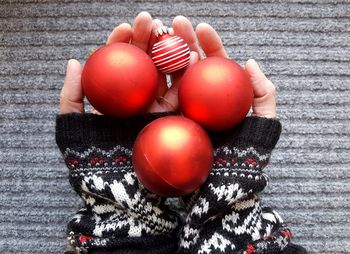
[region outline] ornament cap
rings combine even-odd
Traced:
[[[156,36],[158,40],[162,40],[167,38],[170,37],[171,37],[171,33],[169,28],[165,26],[162,26],[158,27],[155,31],[155,36]]]

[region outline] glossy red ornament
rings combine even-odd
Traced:
[[[182,116],[167,116],[158,119],[147,125],[139,134],[134,144],[132,161],[137,176],[140,182],[149,190],[159,195],[169,197],[183,196],[192,192],[205,182],[210,172],[213,159],[213,150],[211,142],[205,130],[199,125],[193,121]]]
[[[213,131],[221,131],[232,127],[240,123],[246,116],[253,102],[253,88],[249,77],[245,70],[238,64],[232,60],[216,57],[209,57],[198,62],[187,69],[181,80],[179,88],[179,105],[181,110],[185,116],[197,122],[204,127]]]
[[[143,51],[137,47],[126,43],[114,43],[106,46],[103,46],[94,52],[88,59],[83,70],[81,79],[84,93],[93,107],[103,114],[108,115],[122,117],[128,117],[137,115],[143,113],[154,100],[157,92],[157,79],[158,75],[157,70],[150,57]]]
[[[169,34],[167,27],[163,26],[156,30],[156,35],[158,42],[153,45],[151,55],[152,59],[159,70],[164,73],[168,74],[176,71],[185,67],[189,65],[190,57],[190,52],[189,48],[187,44],[181,37],[172,35]]]

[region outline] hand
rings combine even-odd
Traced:
[[[218,57],[229,58],[226,52],[219,35],[209,24],[203,23],[198,24],[194,32],[191,22],[183,16],[177,16],[174,20],[172,25],[175,33],[184,39],[189,45],[192,52],[196,53],[199,57],[193,57],[191,63],[192,64],[203,58],[215,56]],[[275,98],[276,92],[274,84],[269,80],[268,80],[259,67],[255,60],[251,59],[246,62],[245,68],[252,82],[254,93],[254,99],[252,107],[254,116],[270,118],[276,118],[276,103]],[[182,74],[175,73],[175,86],[172,87],[173,97],[168,100],[178,107],[177,96],[178,81]],[[201,49],[205,56],[200,54]],[[199,44],[195,43],[197,38]]]
[[[190,21],[183,16],[178,16],[173,19],[172,25],[173,33],[183,38],[189,46],[191,52],[190,65],[192,65],[204,57],[200,55],[202,49],[206,56],[228,57],[218,33],[209,25],[204,23],[198,25],[195,31]],[[133,30],[127,24],[123,24],[113,30],[112,34],[108,38],[107,43],[118,42],[122,41],[127,42],[131,40],[131,43],[150,53],[152,46],[157,41],[153,32],[159,27],[164,25],[159,19],[152,20],[151,16],[146,12],[142,12],[136,17]],[[161,112],[174,110],[178,110],[178,87],[182,76],[185,70],[184,69],[174,73],[170,76],[171,80],[171,86],[169,89],[166,82],[166,76],[159,71],[158,83],[158,96],[164,98],[161,100],[155,100],[148,110],[150,112]],[[128,34],[121,37],[121,33]],[[198,38],[199,44],[196,42]]]
[[[184,39],[189,45],[191,52],[191,56],[190,65],[205,57],[214,56],[228,58],[219,35],[211,26],[205,23],[199,24],[194,31],[192,24],[188,19],[182,16],[177,16],[172,23],[174,33]],[[107,39],[107,44],[115,42],[129,42],[134,45],[149,53],[151,48],[155,41],[155,36],[153,32],[156,28],[163,25],[161,21],[157,19],[153,20],[151,16],[146,12],[141,12],[135,19],[133,27],[126,23],[124,23],[116,27]],[[254,60],[250,58],[247,62],[245,67],[252,81],[254,90],[253,115],[263,117],[274,118],[276,116],[275,88],[272,82],[268,80]],[[60,113],[84,112],[84,97],[81,84],[81,76],[82,68],[80,64],[77,60],[71,59],[68,63],[66,76],[60,97]],[[167,87],[165,75],[159,72],[159,86],[158,95],[165,100],[155,100],[148,110],[150,112],[157,112],[170,111],[178,108],[178,100],[177,95],[179,82],[184,72],[185,71],[181,70],[171,75],[172,85],[170,88]],[[201,55],[201,48],[205,55]],[[93,113],[98,113],[95,109]]]
[[[183,38],[189,45],[191,52],[191,60],[190,65],[191,65],[204,58],[213,56],[227,58],[228,57],[220,37],[216,31],[209,24],[201,23],[196,27],[195,32],[190,21],[183,16],[177,16],[173,21],[172,26],[175,34]],[[269,80],[268,80],[259,67],[255,60],[251,59],[247,61],[245,68],[252,82],[254,93],[254,99],[252,107],[254,116],[270,118],[276,118],[276,103],[275,98],[276,92],[274,84]],[[164,98],[175,107],[178,108],[178,99],[177,94],[179,82],[184,72],[180,71],[172,75],[172,87],[165,94]],[[154,20],[154,29],[163,24],[158,20]],[[156,110],[158,105],[155,105],[155,107],[151,107],[151,110]],[[201,50],[205,54],[201,55]]]
[[[157,28],[163,25],[161,21],[157,19],[153,20],[150,14],[146,12],[141,12],[135,19],[132,28],[130,24],[124,23],[116,27],[109,36],[106,43],[107,45],[112,43],[119,42],[129,43],[138,47],[148,53],[150,53],[152,45],[154,44],[156,40],[154,32]],[[75,112],[82,113],[84,112],[84,96],[81,83],[81,79],[82,67],[78,61],[72,58],[68,63],[65,81],[60,96],[60,114]],[[166,76],[162,73],[158,71],[158,96],[163,98],[163,100],[156,99],[148,109],[149,112],[160,112],[171,111],[177,108],[177,90],[178,84],[183,72],[180,71],[171,77],[173,85],[168,89],[166,81]],[[177,19],[174,23],[177,33],[184,34],[189,29],[193,30],[191,23],[187,22],[187,19]],[[191,52],[190,65],[199,60],[198,59],[198,52]],[[187,36],[187,40],[193,44],[195,40],[194,33],[191,33],[191,36]],[[93,109],[93,113],[98,113],[97,111]],[[191,48],[196,47],[192,45]]]

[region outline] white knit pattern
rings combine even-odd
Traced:
[[[114,232],[127,231],[127,237],[139,237],[145,235],[153,235],[166,234],[173,231],[178,225],[177,219],[157,206],[160,202],[160,197],[148,192],[139,182],[134,171],[129,167],[125,167],[125,165],[130,165],[131,157],[131,151],[119,145],[110,150],[105,150],[95,147],[91,147],[82,152],[78,152],[68,148],[64,153],[65,157],[71,160],[77,159],[79,162],[71,167],[71,175],[74,179],[78,179],[78,188],[82,189],[80,195],[89,209],[82,210],[79,212],[90,211],[94,213],[87,219],[94,222],[93,229],[93,235],[99,237],[103,237]],[[74,223],[79,224],[84,218],[84,213],[78,213],[73,219]],[[103,158],[105,163],[93,165],[88,162],[97,157]],[[125,160],[123,164],[118,164],[110,158],[124,156]]]
[[[230,148],[226,146],[215,149],[214,161],[215,160],[212,172],[204,186],[202,186],[201,191],[191,198],[187,198],[193,205],[186,219],[186,224],[182,232],[180,239],[180,246],[182,251],[186,253],[244,253],[245,249],[238,249],[237,244],[242,248],[242,241],[248,243],[258,241],[259,245],[257,248],[264,250],[273,246],[282,249],[288,241],[282,242],[283,236],[277,240],[279,241],[266,243],[260,240],[271,235],[276,229],[276,225],[281,225],[282,221],[278,214],[273,211],[264,212],[261,208],[259,199],[254,189],[257,184],[260,188],[266,186],[268,180],[266,175],[262,173],[262,166],[266,165],[270,156],[269,152],[263,153],[259,153],[255,148],[239,149],[235,147]]]

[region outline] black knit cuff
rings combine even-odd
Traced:
[[[138,117],[128,118],[119,118],[87,113],[74,113],[57,115],[56,120],[56,141],[62,153],[67,147],[73,148],[86,147],[99,144],[102,149],[105,145],[107,147],[111,144],[121,143],[129,147],[132,146],[136,137],[143,127],[152,121],[160,117],[175,114],[171,112],[165,112],[163,113],[150,113]]]
[[[301,246],[293,244],[294,243],[290,243],[283,251],[281,254],[307,254],[307,253],[306,249]]]
[[[113,237],[104,239],[94,238],[90,240],[84,242],[83,244],[79,243],[81,241],[79,235],[73,241],[77,242],[80,247],[76,249],[81,251],[78,253],[106,254],[165,254],[163,253],[171,254],[175,253],[176,249],[176,239],[174,235],[157,235],[153,236],[131,237],[121,238]],[[101,242],[105,243],[101,247]],[[71,247],[74,249],[74,245]],[[86,252],[82,251],[86,250]],[[70,252],[66,253],[69,254]]]
[[[211,133],[210,135],[212,139],[214,147],[231,144],[238,148],[245,148],[248,146],[252,146],[269,150],[272,150],[278,142],[281,132],[282,127],[280,121],[276,119],[257,117],[253,116],[245,118],[243,122],[239,125],[235,127],[224,132],[216,133]]]

